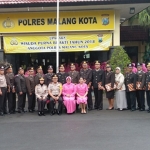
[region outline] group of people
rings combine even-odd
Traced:
[[[94,109],[101,110],[103,109],[103,94],[105,91],[109,104],[108,110],[114,110],[114,97],[116,97],[117,109],[121,111],[124,109],[128,109],[132,111],[136,111],[136,99],[138,103],[138,108],[141,112],[145,110],[145,92],[146,90],[146,95],[148,107],[148,112],[150,112],[150,63],[148,63],[147,68],[147,72],[142,71],[142,64],[137,63],[137,72],[133,72],[133,64],[127,64],[127,71],[124,76],[121,72],[121,68],[117,66],[114,72],[109,64],[106,65],[106,70],[101,69],[101,64],[98,60],[94,62],[94,69],[89,68],[88,63],[85,61],[82,62],[82,67],[80,71],[76,71],[76,67],[74,63],[70,63],[70,71],[66,72],[63,63],[59,67],[59,72],[54,74],[53,70],[53,66],[49,65],[47,69],[47,74],[43,74],[42,66],[39,66],[36,70],[36,75],[33,67],[28,67],[28,75],[24,76],[24,69],[21,67],[18,68],[18,74],[14,76],[13,70],[11,65],[3,66],[2,64],[0,67],[0,115],[2,116],[7,113],[14,114],[16,111],[16,95],[18,98],[17,112],[22,113],[26,112],[25,108],[26,102],[26,95],[28,99],[28,110],[31,114],[35,111],[36,101],[37,99],[38,107],[38,116],[46,115],[44,113],[45,105],[47,104],[50,114],[52,115],[56,114],[61,115],[63,107],[64,106],[68,114],[75,112],[79,106],[82,114],[86,114],[86,108],[92,111],[93,107],[93,103],[92,96],[91,92],[94,91],[95,100],[94,103]],[[7,110],[7,99],[8,101],[8,113]]]

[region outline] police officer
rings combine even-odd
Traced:
[[[148,110],[147,110],[149,114],[150,112],[150,63],[148,63],[147,66],[148,73],[147,71],[146,76],[145,84],[146,88],[146,98],[147,100]]]
[[[26,88],[26,80],[24,74],[24,69],[21,67],[18,68],[18,73],[15,78],[16,90],[16,92],[18,96],[18,113],[22,113],[21,112],[25,113],[25,109],[23,108],[25,108],[26,96],[27,89]]]
[[[79,76],[80,76],[78,71],[76,71],[76,68],[74,63],[71,63],[70,66],[70,71],[68,73],[72,80],[72,83],[77,84],[78,84],[79,80]]]
[[[6,73],[6,75],[8,79],[8,84],[9,86],[7,94],[8,102],[9,113],[12,114],[16,113],[15,112],[16,106],[16,100],[15,85],[15,78],[12,67],[13,66],[9,65],[5,67]]]
[[[62,84],[58,82],[58,77],[55,73],[52,77],[52,80],[53,82],[49,84],[48,89],[50,97],[50,114],[53,115],[55,114],[54,109],[54,107],[57,103],[58,105],[57,114],[60,115],[61,113],[62,107],[62,103],[63,103],[61,95],[62,93]]]
[[[59,73],[57,73],[58,79],[58,83],[59,81],[62,85],[66,83],[66,77],[70,76],[69,75],[66,71],[65,73],[65,68],[63,64],[62,63],[59,67]]]
[[[3,116],[5,114],[7,114],[7,107],[6,103],[7,97],[7,87],[8,81],[7,76],[4,75],[4,67],[2,64],[0,67],[0,115]]]
[[[92,79],[92,69],[89,68],[87,63],[88,62],[84,61],[80,64],[82,64],[82,68],[80,70],[80,76],[84,78],[85,80],[85,82],[88,86],[88,96],[87,94],[88,98],[88,106],[89,110],[92,110],[93,109],[93,105],[91,91],[92,91],[91,86],[92,81],[91,83]]]
[[[145,109],[145,88],[144,90],[145,82],[145,74],[142,70],[142,64],[141,63],[137,63],[137,70],[138,70],[136,74],[137,74],[136,87],[136,91],[137,89],[136,93],[137,97],[138,108],[140,111],[144,111]]]
[[[42,66],[38,66],[37,70],[37,74],[35,76],[35,85],[39,84],[39,80],[42,76],[44,79],[43,69],[42,71]]]
[[[53,72],[53,66],[51,65],[50,64],[47,68],[48,73],[47,74],[46,73],[44,77],[45,81],[45,84],[48,86],[51,81],[52,83],[52,77],[54,73]]]
[[[105,75],[104,70],[101,70],[100,67],[100,61],[95,61],[94,64],[95,64],[95,68],[92,72],[92,84],[94,91],[95,99],[95,103],[94,105],[95,109],[100,110],[104,109],[103,108],[103,91],[104,87]]]
[[[127,101],[128,109],[132,110],[130,111],[135,111],[136,109],[136,74],[132,72],[132,67],[133,67],[131,63],[127,65],[128,69],[128,71],[125,76],[126,93]]]
[[[44,108],[46,103],[48,92],[47,86],[48,85],[44,84],[44,78],[40,78],[39,81],[41,82],[37,85],[36,85],[35,89],[35,93],[37,98],[38,104],[38,115],[41,116],[41,115],[45,116],[44,112]]]
[[[34,72],[34,68],[33,67],[29,67],[28,70],[29,74],[27,78],[26,76],[26,82],[27,90],[28,104],[28,111],[32,113],[33,112],[35,111],[35,87]]]

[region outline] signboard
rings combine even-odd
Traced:
[[[17,33],[36,32],[56,32],[56,25],[57,21],[56,12],[30,12],[26,13],[8,13],[0,14],[0,33]],[[109,30],[114,30],[115,26],[114,24],[115,22],[115,18],[114,11],[112,10],[98,10],[92,11],[94,10],[89,10],[87,11],[72,11],[60,12],[59,24],[60,30],[61,32],[70,31],[88,31]]]
[[[66,52],[85,51],[94,51],[105,50],[109,50],[109,46],[112,46],[112,34],[86,34],[84,35],[60,35],[59,38],[59,51],[62,52]],[[19,36],[15,37],[4,37],[4,49],[5,53],[28,53],[47,52],[56,52],[56,36]]]

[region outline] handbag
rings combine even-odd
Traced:
[[[127,85],[130,92],[131,91],[136,91],[136,89],[134,87],[133,83]]]
[[[107,91],[108,92],[116,89],[116,84],[114,82],[114,87],[112,89],[111,84],[112,83],[109,83],[105,85],[105,87]]]

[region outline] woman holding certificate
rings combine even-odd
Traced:
[[[108,63],[106,66],[105,81],[106,96],[106,99],[107,97],[109,104],[109,108],[108,106],[107,110],[113,110],[114,108],[114,92],[115,86],[114,88],[115,84],[115,73],[111,71],[111,67]]]

